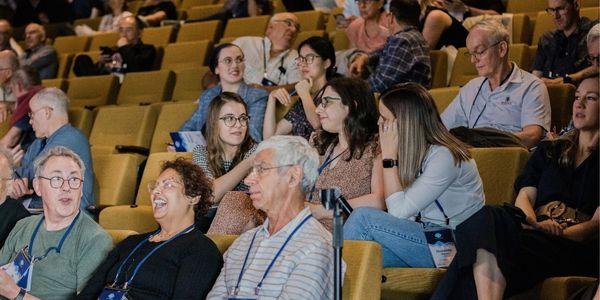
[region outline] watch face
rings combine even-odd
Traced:
[[[383,167],[386,168],[392,168],[397,165],[397,161],[392,159],[384,159],[382,160],[383,164]]]

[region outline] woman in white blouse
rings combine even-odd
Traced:
[[[344,238],[351,240],[374,240],[383,246],[383,267],[435,267],[425,235],[424,230],[447,228],[453,229],[484,206],[483,186],[476,165],[465,146],[448,132],[442,123],[435,104],[425,88],[415,83],[408,83],[393,87],[382,94],[379,103],[380,116],[379,127],[379,135],[384,167],[384,189],[388,212],[370,208],[358,208],[352,213],[344,226]]]

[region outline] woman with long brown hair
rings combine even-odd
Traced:
[[[434,263],[424,232],[424,228],[435,230],[445,228],[453,229],[480,209],[484,205],[483,185],[476,166],[465,146],[451,135],[442,123],[432,98],[423,86],[415,83],[408,83],[393,87],[382,94],[379,103],[379,136],[382,153],[384,191],[388,213],[372,208],[358,208],[351,214],[344,227],[344,238],[351,240],[373,240],[383,245],[383,266],[388,267],[433,267]]]

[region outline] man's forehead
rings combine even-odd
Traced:
[[[298,22],[298,20],[296,16],[294,14],[290,13],[281,13],[274,15],[274,16],[272,20],[275,21],[281,21],[288,20],[288,19],[293,21]]]
[[[256,164],[267,163],[272,162],[272,158],[275,153],[273,149],[268,148],[263,150],[262,150],[255,155],[254,162]]]
[[[44,171],[49,174],[80,174],[81,170],[79,166],[72,158],[64,156],[53,156],[48,159],[44,166]]]

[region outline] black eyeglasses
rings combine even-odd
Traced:
[[[227,127],[234,127],[237,122],[239,121],[239,122],[242,127],[246,127],[250,118],[249,116],[243,114],[238,117],[236,117],[232,115],[226,115],[218,119],[222,120]]]
[[[499,41],[494,44],[487,47],[482,50],[479,51],[469,52],[464,53],[465,57],[468,59],[470,59],[472,57],[476,58],[474,59],[479,59],[484,55],[487,50],[500,44],[503,41]]]
[[[57,176],[50,177],[50,178],[42,176],[38,176],[38,178],[49,180],[50,184],[52,188],[58,189],[62,187],[65,181],[69,182],[68,183],[68,186],[72,189],[76,189],[80,188],[83,181],[82,179],[76,177],[72,177],[67,179]]]
[[[283,165],[268,167],[261,165],[254,165],[251,170],[251,173],[255,173],[254,172],[258,175],[261,176],[263,175],[265,171],[273,169],[278,169],[283,167],[287,167],[294,166],[294,164],[285,164]]]
[[[305,56],[304,57],[299,55],[296,59],[295,57],[295,63],[298,65],[302,63],[305,63],[309,65],[313,63],[315,58],[320,57],[322,57],[321,56],[314,54],[309,54]]]
[[[335,101],[339,101],[343,100],[341,98],[325,96],[321,98],[321,101],[320,105],[323,109],[327,108],[327,107],[331,102]]]
[[[227,57],[222,60],[218,61],[221,63],[225,64],[227,66],[231,66],[235,61],[235,64],[240,64],[244,62],[245,60],[245,58],[243,57],[238,57],[234,59],[230,57]]]
[[[272,22],[277,22],[284,23],[289,27],[295,27],[295,28],[298,32],[300,29],[300,24],[291,19],[286,19],[282,20],[272,20]]]
[[[545,9],[546,12],[553,15],[558,14],[562,14],[566,11],[567,7],[565,6],[561,6],[559,7],[554,8],[550,7]]]

